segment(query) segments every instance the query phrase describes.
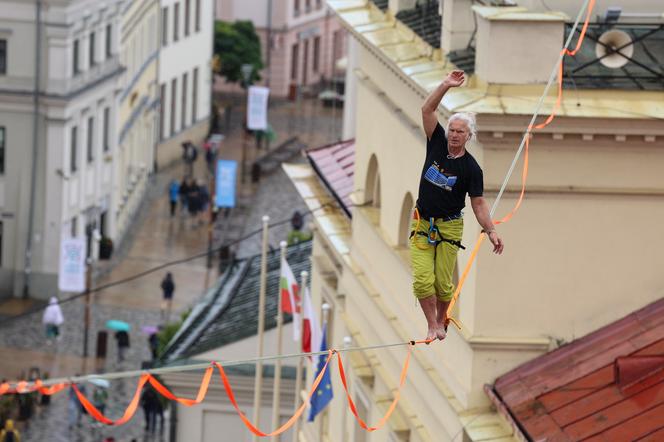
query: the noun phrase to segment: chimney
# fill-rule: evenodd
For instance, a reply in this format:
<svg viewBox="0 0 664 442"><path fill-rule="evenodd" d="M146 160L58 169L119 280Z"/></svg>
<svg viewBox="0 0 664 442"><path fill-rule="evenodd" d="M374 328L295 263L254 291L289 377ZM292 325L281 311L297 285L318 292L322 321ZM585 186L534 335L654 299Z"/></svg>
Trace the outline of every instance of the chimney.
<svg viewBox="0 0 664 442"><path fill-rule="evenodd" d="M496 7L474 6L472 10L476 13L478 23L476 39L475 72L480 80L489 83L512 84L531 84L546 83L564 43L564 24L568 17L561 12L529 12L526 8L516 7Z"/></svg>
<svg viewBox="0 0 664 442"><path fill-rule="evenodd" d="M394 17L399 12L403 10L407 10L411 9L415 7L417 2L416 0L389 0L388 5L388 9Z"/></svg>
<svg viewBox="0 0 664 442"><path fill-rule="evenodd" d="M444 0L443 4L442 15L441 46L443 53L448 53L455 50L465 49L468 45L472 37L475 27L472 8L473 0Z"/></svg>

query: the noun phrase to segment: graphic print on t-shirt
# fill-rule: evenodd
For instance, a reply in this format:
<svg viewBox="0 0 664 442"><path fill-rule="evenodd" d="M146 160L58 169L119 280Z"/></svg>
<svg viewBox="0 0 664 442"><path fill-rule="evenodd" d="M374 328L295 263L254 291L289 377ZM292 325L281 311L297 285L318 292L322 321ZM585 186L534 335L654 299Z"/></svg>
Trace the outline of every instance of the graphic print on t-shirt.
<svg viewBox="0 0 664 442"><path fill-rule="evenodd" d="M457 176L445 174L443 169L441 171L436 161L429 167L424 176L425 179L431 183L448 191L451 191L453 186L457 183Z"/></svg>

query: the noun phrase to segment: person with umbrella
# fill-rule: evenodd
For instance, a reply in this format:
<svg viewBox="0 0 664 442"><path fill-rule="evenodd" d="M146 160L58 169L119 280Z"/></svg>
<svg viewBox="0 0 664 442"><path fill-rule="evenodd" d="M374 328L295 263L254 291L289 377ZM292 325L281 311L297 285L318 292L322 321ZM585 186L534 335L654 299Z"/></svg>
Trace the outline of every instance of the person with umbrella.
<svg viewBox="0 0 664 442"><path fill-rule="evenodd" d="M115 337L118 347L118 362L122 362L125 358L125 354L127 350L130 346L130 341L128 332L130 331L131 327L128 323L115 319L111 319L106 322L106 327L111 330L116 330Z"/></svg>
<svg viewBox="0 0 664 442"><path fill-rule="evenodd" d="M42 319L42 321L45 326L47 342L50 346L52 339L59 339L60 332L59 331L59 326L63 325L64 319L63 314L58 302L57 298L53 296L50 299L48 307L45 310Z"/></svg>
<svg viewBox="0 0 664 442"><path fill-rule="evenodd" d="M95 387L93 394L93 405L98 409L100 413L105 414L106 403L108 399L108 394L107 389L109 385L108 381L101 379L94 379L89 382L94 383Z"/></svg>
<svg viewBox="0 0 664 442"><path fill-rule="evenodd" d="M172 275L169 271L161 282L161 287L163 295L163 299L161 307L161 315L163 319L166 311L166 322L169 319L172 306L172 302L175 286Z"/></svg>

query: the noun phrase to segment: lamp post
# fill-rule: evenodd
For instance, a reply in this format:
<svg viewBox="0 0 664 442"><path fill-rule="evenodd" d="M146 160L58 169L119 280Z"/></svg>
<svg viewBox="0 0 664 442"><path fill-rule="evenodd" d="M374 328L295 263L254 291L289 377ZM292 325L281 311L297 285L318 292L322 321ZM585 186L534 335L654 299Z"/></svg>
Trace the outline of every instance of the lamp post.
<svg viewBox="0 0 664 442"><path fill-rule="evenodd" d="M248 139L248 120L247 116L248 104L248 88L250 84L254 68L252 64L242 64L241 69L243 80L243 84L245 91L245 110L244 121L245 121L243 134L242 153L241 178L241 182L244 184L246 181L246 154Z"/></svg>
<svg viewBox="0 0 664 442"><path fill-rule="evenodd" d="M90 294L92 283L92 277L94 258L94 254L98 252L98 246L101 239L101 235L98 229L95 229L90 237L93 242L93 247L90 248L90 255L86 259L86 273L85 296L84 332L83 341L83 355L84 361L88 356L89 329L90 327L91 303Z"/></svg>

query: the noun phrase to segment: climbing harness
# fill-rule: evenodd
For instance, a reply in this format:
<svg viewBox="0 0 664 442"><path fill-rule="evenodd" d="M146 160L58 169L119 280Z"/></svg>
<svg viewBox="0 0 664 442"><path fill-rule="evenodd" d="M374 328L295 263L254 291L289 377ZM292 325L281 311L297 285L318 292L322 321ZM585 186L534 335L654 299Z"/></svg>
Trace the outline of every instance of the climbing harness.
<svg viewBox="0 0 664 442"><path fill-rule="evenodd" d="M421 219L419 209L415 206L414 213L417 223L415 229L410 232L410 240L421 250L426 250L429 245L435 248L442 242L446 242L465 250L465 248L460 241L450 239L443 237L435 223L435 217L429 217L429 228L427 232L419 230ZM414 240L415 235L426 236L428 245L423 247L416 242ZM463 214L459 213L459 215L445 218L445 221L449 221L460 218Z"/></svg>

